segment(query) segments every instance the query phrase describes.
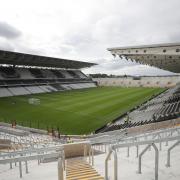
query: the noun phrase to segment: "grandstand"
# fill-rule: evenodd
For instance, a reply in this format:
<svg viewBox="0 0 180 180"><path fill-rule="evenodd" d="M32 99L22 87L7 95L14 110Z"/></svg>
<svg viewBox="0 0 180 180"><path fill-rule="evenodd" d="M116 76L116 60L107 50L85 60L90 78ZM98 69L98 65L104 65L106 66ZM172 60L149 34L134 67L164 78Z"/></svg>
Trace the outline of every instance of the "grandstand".
<svg viewBox="0 0 180 180"><path fill-rule="evenodd" d="M85 62L54 58L25 54L14 52L2 51L1 49L0 54L0 97L4 97L22 95L34 94L52 92L69 90L74 89L80 89L85 88L96 87L96 84L89 78L78 69L88 67L95 65L96 64Z"/></svg>
<svg viewBox="0 0 180 180"><path fill-rule="evenodd" d="M180 83L180 78L179 74L174 76L158 77L141 77L135 78L131 77L115 78L99 78L101 79L95 78L94 80L99 84L106 86L111 86L140 87L157 87L155 86L164 87L170 88L165 92L156 97L155 97L139 107L137 107L131 112L129 112L124 116L118 119L114 122L105 126L97 131L95 132L103 132L115 130L119 129L130 128L136 126L140 126L144 124L154 123L167 120L179 118L180 114L180 93L179 95L180 88L179 81ZM119 56L120 59L124 58L128 60L134 61L138 63L145 64L167 70L177 73L180 73L180 44L176 43L170 44L160 44L154 45L136 46L113 48L108 49L114 57ZM128 121L125 120L128 118Z"/></svg>
<svg viewBox="0 0 180 180"><path fill-rule="evenodd" d="M109 78L91 79L81 72L80 68L93 66L95 64L82 62L38 56L10 52L4 51L0 51L0 62L2 65L0 68L0 94L2 102L8 113L13 111L8 110L9 107L14 108L16 105L25 111L26 107L30 109L30 115L34 115L37 107L26 105L27 95L31 95L31 100L43 101L46 112L40 106L37 112L44 118L49 114L53 106L46 106L49 104L57 103L61 100L60 104L63 111L62 115L68 113L68 118L76 116L75 120L76 126L73 121L68 121L68 128L80 127L81 133L85 129L91 128L94 119L98 123L106 122L105 126L101 127L93 133L84 135L67 135L61 134L59 129L54 129L52 126L45 130L30 127L26 127L15 122L10 123L0 122L0 176L2 180L21 179L28 180L32 179L55 180L112 180L129 179L142 180L146 179L161 180L176 180L180 179L179 168L180 164L180 91L179 76L167 77L143 77L122 79L122 78L113 79ZM180 73L179 62L179 52L180 44L166 44L162 45L139 46L107 49L115 56L135 59L138 62L148 64L175 72ZM97 86L118 86L113 88L103 87L97 88ZM18 111L19 117L23 117L24 113ZM91 111L98 113L89 116ZM103 116L98 116L101 111L103 111ZM46 101L49 97L52 97L51 101ZM80 121L79 113L83 117ZM65 120L60 122L66 124ZM148 57L153 57L149 61ZM97 104L98 100L102 104ZM114 118L109 121L109 117ZM85 126L82 125L84 121Z"/></svg>

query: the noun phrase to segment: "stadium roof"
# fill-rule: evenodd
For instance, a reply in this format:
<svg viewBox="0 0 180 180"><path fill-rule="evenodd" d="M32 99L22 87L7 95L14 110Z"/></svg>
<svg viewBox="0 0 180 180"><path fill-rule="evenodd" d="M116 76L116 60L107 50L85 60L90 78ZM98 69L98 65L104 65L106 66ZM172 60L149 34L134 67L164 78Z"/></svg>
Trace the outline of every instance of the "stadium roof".
<svg viewBox="0 0 180 180"><path fill-rule="evenodd" d="M106 50L110 51L113 56L118 56L121 58L125 57L128 60L135 61L141 64L144 64L156 67L176 73L180 73L180 43L169 43L165 44L159 44L147 45L135 46L121 47L109 48Z"/></svg>
<svg viewBox="0 0 180 180"><path fill-rule="evenodd" d="M18 52L12 52L8 51L0 50L0 64L16 65L29 66L47 67L58 68L64 68L69 69L67 68L74 69L78 69L88 67L90 67L97 64L92 63L79 61L63 59L59 58L48 57L36 55L20 53Z"/></svg>

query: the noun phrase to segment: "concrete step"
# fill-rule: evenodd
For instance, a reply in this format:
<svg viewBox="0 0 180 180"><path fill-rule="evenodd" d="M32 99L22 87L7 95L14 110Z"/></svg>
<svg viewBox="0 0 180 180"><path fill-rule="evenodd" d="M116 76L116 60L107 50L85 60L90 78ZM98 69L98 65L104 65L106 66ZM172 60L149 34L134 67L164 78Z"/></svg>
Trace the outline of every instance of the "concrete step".
<svg viewBox="0 0 180 180"><path fill-rule="evenodd" d="M73 159L75 160L67 160L66 163L66 180L104 180L104 178L100 176L97 172L93 167L83 160L79 160L75 159L77 160Z"/></svg>
<svg viewBox="0 0 180 180"><path fill-rule="evenodd" d="M92 171L97 172L93 169L87 169L89 170L84 170L76 172L69 172L68 171L67 176L73 174L81 174L79 173L85 174L90 172L94 172Z"/></svg>

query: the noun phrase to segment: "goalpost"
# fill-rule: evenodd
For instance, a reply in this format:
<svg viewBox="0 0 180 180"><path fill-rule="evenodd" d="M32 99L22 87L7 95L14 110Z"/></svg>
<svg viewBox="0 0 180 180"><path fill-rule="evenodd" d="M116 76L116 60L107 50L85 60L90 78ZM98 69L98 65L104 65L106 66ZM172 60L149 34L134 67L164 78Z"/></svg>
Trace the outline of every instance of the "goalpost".
<svg viewBox="0 0 180 180"><path fill-rule="evenodd" d="M40 99L36 98L29 98L28 101L29 104L34 105L39 105L40 103Z"/></svg>

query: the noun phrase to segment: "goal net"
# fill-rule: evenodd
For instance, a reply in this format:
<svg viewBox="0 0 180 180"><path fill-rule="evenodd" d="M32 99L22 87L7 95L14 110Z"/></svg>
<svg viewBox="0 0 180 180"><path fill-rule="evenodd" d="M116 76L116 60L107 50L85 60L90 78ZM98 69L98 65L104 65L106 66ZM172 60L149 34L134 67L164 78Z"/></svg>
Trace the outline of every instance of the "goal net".
<svg viewBox="0 0 180 180"><path fill-rule="evenodd" d="M28 101L29 104L35 105L39 105L40 103L40 99L36 98L29 98Z"/></svg>

